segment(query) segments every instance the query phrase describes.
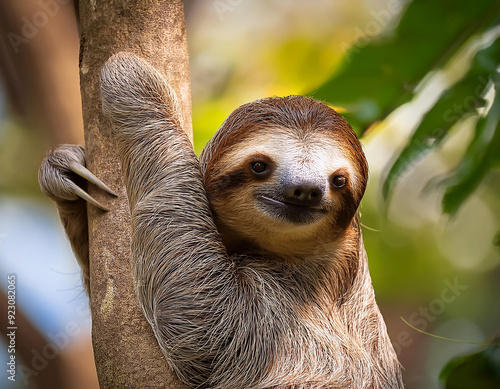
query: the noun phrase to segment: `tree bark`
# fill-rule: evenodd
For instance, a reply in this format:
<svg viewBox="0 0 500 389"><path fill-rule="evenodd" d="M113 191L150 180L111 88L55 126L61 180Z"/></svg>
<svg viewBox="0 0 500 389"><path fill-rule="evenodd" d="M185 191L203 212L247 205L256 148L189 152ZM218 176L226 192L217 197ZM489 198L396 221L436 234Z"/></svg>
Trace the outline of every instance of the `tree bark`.
<svg viewBox="0 0 500 389"><path fill-rule="evenodd" d="M154 336L139 307L134 290L130 259L130 214L127 197L122 180L119 158L116 152L116 145L110 134L110 123L104 119L101 110L99 75L103 65L112 54L122 51L136 53L162 72L177 94L180 101L185 131L191 136L191 108L188 58L183 5L181 0L148 1L144 0L123 0L103 1L88 0L79 2L81 37L80 68L81 88L85 135L87 166L118 194L119 198L111 198L96 190L90 194L109 207L111 211L104 213L89 205L89 224L91 291L92 337L96 367L101 388L182 388L176 376L171 372Z"/></svg>

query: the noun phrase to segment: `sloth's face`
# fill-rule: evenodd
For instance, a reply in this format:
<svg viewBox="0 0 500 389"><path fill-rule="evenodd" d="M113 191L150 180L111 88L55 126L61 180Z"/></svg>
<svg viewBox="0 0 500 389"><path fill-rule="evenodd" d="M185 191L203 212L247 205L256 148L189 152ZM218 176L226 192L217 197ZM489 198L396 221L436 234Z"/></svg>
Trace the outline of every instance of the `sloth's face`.
<svg viewBox="0 0 500 389"><path fill-rule="evenodd" d="M295 242L300 246L300 241L311 242L323 235L332 236L341 232L347 228L354 216L366 184L366 169L360 169L350 154L350 148L339 139L335 139L323 131L299 132L281 128L269 128L254 132L225 152L217 163L217 176L210 180L207 189L210 201L218 226L223 232L238 236L264 248L281 240L280 246L287 247ZM274 246L270 251L281 251Z"/></svg>

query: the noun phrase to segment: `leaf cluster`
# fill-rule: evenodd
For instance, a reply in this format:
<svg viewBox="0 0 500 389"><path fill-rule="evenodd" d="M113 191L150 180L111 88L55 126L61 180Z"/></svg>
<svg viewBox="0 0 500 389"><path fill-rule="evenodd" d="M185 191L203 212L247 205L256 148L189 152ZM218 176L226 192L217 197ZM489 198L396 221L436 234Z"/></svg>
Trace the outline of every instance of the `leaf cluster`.
<svg viewBox="0 0 500 389"><path fill-rule="evenodd" d="M462 77L445 88L435 103L427 111L405 146L390 167L383 186L383 194L386 199L390 198L398 179L422 157L445 142L453 127L472 116L477 119L475 132L460 163L443 183L446 187L442 203L444 212L453 215L480 184L489 171L500 166L500 77L498 71L500 60L500 0L478 0L473 2L465 0L413 0L407 7L398 25L392 33L373 39L367 44L355 43L347 54L341 67L311 95L345 109L344 115L361 137L373 123L383 120L401 106L415 99L422 83L454 61L459 53L476 38L490 34L490 41L475 52ZM387 20L391 16L387 10L378 14L377 18L381 19L383 14ZM485 97L492 88L495 96L488 102Z"/></svg>

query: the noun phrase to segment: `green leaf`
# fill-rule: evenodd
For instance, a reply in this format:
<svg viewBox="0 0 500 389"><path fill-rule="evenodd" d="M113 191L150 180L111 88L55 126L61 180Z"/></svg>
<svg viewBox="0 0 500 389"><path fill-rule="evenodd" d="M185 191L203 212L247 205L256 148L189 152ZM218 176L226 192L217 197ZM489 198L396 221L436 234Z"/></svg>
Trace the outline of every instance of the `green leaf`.
<svg viewBox="0 0 500 389"><path fill-rule="evenodd" d="M352 46L338 72L311 94L314 98L326 100L334 105L344 107L347 111L345 117L360 135L374 122L384 118L397 107L410 100L413 95L414 87L425 77L428 72L444 64L469 37L490 27L495 19L500 8L500 0L477 0L473 2L468 0L414 0L409 5L393 35L373 41L364 47ZM387 10L374 13L373 23L378 23L381 30L384 20L396 16Z"/></svg>
<svg viewBox="0 0 500 389"><path fill-rule="evenodd" d="M383 185L383 194L386 199L390 196L398 177L429 151L439 146L448 134L450 129L458 122L473 114L477 114L477 108L484 106L485 102L481 96L496 72L496 68L500 62L500 37L488 47L477 52L470 68L466 75L458 82L445 91L433 107L428 111L408 142L391 167Z"/></svg>
<svg viewBox="0 0 500 389"><path fill-rule="evenodd" d="M448 389L470 389L474 388L489 389L496 389L500 387L500 350L497 343L492 343L493 347L479 352L463 356L457 357L448 362L441 372L439 379L443 388Z"/></svg>
<svg viewBox="0 0 500 389"><path fill-rule="evenodd" d="M495 90L496 94L491 108L486 116L480 119L476 127L475 135L466 152L463 159L453 175L445 181L447 188L443 197L443 212L454 215L467 198L474 192L489 171L500 166L500 77L497 72L494 82L496 86Z"/></svg>

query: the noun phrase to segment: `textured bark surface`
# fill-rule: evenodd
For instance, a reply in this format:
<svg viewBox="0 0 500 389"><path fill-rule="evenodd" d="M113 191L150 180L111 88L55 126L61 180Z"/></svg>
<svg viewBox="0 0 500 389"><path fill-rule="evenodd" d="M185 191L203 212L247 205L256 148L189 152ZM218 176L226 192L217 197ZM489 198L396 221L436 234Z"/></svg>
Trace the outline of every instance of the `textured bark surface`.
<svg viewBox="0 0 500 389"><path fill-rule="evenodd" d="M103 65L112 54L122 51L133 52L145 59L162 72L175 91L181 103L184 128L191 136L191 109L188 58L183 5L181 0L146 1L80 1L81 52L80 57L80 70L87 162L88 168L119 194L119 198L111 198L89 187L90 194L109 207L111 211L104 213L89 205L92 336L96 366L101 388L178 388L182 387L176 378L169 370L150 327L143 316L135 296L130 264L130 217L127 198L121 177L120 164L114 141L110 136L110 124L101 113L99 74Z"/></svg>

